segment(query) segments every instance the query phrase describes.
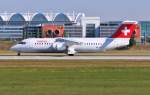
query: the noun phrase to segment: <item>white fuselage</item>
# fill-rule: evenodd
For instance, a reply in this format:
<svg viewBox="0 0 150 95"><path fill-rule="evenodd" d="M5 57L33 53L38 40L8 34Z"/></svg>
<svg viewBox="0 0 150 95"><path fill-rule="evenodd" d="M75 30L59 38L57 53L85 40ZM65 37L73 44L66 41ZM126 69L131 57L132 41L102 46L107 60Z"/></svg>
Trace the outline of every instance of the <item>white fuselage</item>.
<svg viewBox="0 0 150 95"><path fill-rule="evenodd" d="M81 44L75 44L70 46L69 48L71 48L75 50L73 51L80 52L95 52L102 51L110 49L113 49L126 46L130 44L129 43L130 38L61 38L64 39L68 41L77 42ZM29 38L31 39L26 39L21 42L25 42L22 44L18 44L13 46L11 49L12 50L19 52L44 52L51 53L58 52L62 52L66 51L62 48L64 48L64 44L63 43L65 42L59 42L55 41L59 38ZM55 45L56 44L58 45ZM59 49L56 49L57 48Z"/></svg>

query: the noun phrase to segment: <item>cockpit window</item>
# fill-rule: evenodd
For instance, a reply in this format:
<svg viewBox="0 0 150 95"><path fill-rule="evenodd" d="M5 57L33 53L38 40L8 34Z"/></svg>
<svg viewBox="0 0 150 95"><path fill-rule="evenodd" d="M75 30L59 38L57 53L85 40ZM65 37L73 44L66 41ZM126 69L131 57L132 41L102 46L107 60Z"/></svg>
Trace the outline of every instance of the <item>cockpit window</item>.
<svg viewBox="0 0 150 95"><path fill-rule="evenodd" d="M26 44L26 42L20 42L17 44Z"/></svg>

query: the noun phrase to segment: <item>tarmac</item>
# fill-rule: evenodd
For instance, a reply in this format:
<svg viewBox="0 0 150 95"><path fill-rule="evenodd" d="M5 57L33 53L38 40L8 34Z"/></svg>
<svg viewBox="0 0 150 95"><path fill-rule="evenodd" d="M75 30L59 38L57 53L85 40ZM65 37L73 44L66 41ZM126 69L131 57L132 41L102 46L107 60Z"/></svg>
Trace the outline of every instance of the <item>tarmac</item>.
<svg viewBox="0 0 150 95"><path fill-rule="evenodd" d="M24 55L20 56L10 55L0 55L0 60L149 60L150 62L150 56L129 56L121 55L123 56L117 55L119 56L114 55L110 56L70 56L58 55L54 56L56 55L50 56L45 56L41 55L43 56L33 55Z"/></svg>

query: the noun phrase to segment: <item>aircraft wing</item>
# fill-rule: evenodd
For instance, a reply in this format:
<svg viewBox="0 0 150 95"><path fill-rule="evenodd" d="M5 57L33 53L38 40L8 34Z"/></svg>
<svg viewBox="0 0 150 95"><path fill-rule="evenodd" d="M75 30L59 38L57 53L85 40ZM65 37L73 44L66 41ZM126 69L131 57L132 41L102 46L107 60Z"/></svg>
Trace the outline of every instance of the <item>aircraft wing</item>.
<svg viewBox="0 0 150 95"><path fill-rule="evenodd" d="M61 38L58 38L58 40L57 38L55 42L64 42L67 46L78 45L83 44L81 42L73 41L74 40L69 40Z"/></svg>

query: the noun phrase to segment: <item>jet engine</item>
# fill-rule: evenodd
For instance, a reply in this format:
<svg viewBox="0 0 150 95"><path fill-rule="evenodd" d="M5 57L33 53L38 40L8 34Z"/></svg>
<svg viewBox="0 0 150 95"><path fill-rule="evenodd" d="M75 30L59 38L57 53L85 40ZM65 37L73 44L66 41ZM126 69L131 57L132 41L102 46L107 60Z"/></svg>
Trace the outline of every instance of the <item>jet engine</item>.
<svg viewBox="0 0 150 95"><path fill-rule="evenodd" d="M67 47L65 43L63 42L55 42L52 47L56 50L61 51L62 51L66 50Z"/></svg>

